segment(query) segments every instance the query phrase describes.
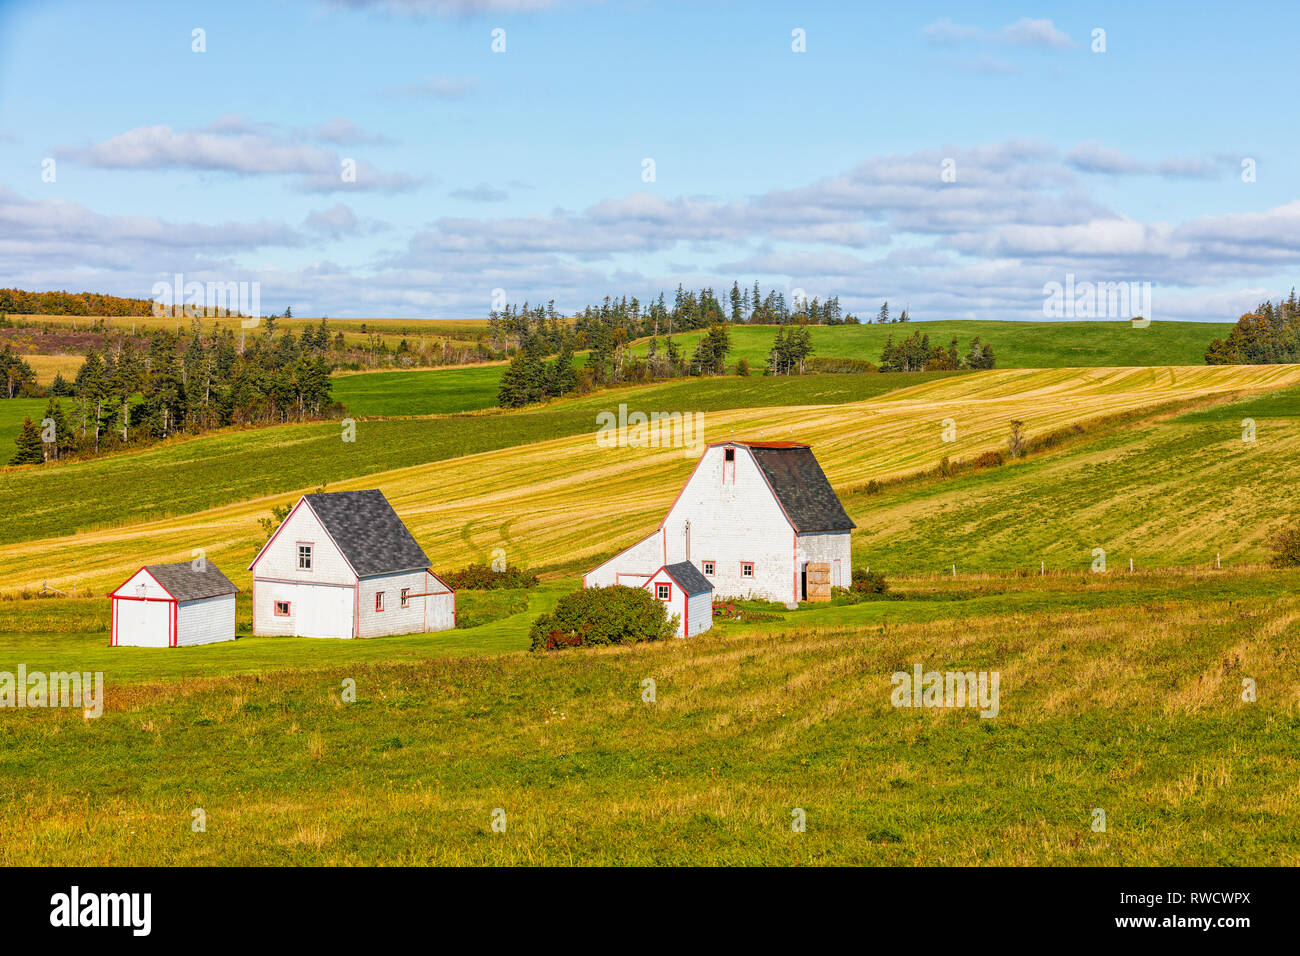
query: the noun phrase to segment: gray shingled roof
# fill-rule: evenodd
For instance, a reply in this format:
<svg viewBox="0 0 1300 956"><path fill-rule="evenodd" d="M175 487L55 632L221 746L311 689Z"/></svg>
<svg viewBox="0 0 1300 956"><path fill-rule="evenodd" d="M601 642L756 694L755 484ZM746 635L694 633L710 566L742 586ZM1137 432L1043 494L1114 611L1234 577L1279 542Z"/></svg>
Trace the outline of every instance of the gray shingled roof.
<svg viewBox="0 0 1300 956"><path fill-rule="evenodd" d="M680 585L687 596L693 596L704 592L713 590L713 586L703 574L692 564L687 561L670 565L666 565L663 569Z"/></svg>
<svg viewBox="0 0 1300 956"><path fill-rule="evenodd" d="M150 565L145 568L178 602L184 602L237 593L239 589L210 561L205 560L202 571L195 570L192 562L186 561L170 564Z"/></svg>
<svg viewBox="0 0 1300 956"><path fill-rule="evenodd" d="M307 502L338 546L359 577L429 568L429 560L380 490L314 493L305 496Z"/></svg>
<svg viewBox="0 0 1300 956"><path fill-rule="evenodd" d="M848 516L811 450L808 446L790 443L746 444L798 533L810 533L851 530L857 526Z"/></svg>

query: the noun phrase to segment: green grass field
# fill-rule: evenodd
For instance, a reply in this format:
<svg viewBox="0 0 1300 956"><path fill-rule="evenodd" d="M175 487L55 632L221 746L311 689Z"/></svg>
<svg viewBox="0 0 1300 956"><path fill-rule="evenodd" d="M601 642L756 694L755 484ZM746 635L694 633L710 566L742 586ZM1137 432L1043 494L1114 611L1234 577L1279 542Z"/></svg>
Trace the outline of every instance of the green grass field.
<svg viewBox="0 0 1300 956"><path fill-rule="evenodd" d="M103 666L108 689L104 716L31 709L2 715L7 744L0 752L0 863L23 864L970 864L1297 865L1300 840L1291 822L1300 808L1289 741L1296 733L1298 574L1208 573L1098 582L1087 578L1046 582L1030 608L919 587L914 600L837 609L838 623L797 611L780 625L720 625L704 639L599 651L478 656L449 655L438 643L472 634L352 642L246 639L232 646L122 655L86 646L83 667ZM999 715L985 720L969 709L892 708L890 674L918 663L930 670L995 670L1000 674ZM222 654L239 676L200 676L186 665ZM2 652L36 665L33 641L9 637ZM1099 806L1107 813L1107 832L1091 832L1091 812ZM1258 701L1241 700L1241 681L1256 681ZM205 832L189 827L196 807L206 814ZM346 679L356 681L356 703L341 699ZM792 813L802 810L807 832L792 832ZM490 827L497 810L506 813L505 833ZM944 617L927 621L917 609L928 604ZM654 702L642 700L646 680L654 681Z"/></svg>
<svg viewBox="0 0 1300 956"><path fill-rule="evenodd" d="M975 335L993 346L998 368L1026 368L1179 366L1203 364L1205 349L1215 337L1227 336L1231 323L1153 322L1145 329L1132 328L1128 322L1098 321L1042 322L1022 321L958 320L899 324L810 327L815 356L866 360L878 363L883 348L891 334L897 342L917 331L929 336L932 345L946 346L955 337L962 355ZM758 371L764 366L777 330L775 326L732 326L730 364L745 358ZM676 337L689 357L701 332L687 332ZM642 342L635 351L643 355L646 347Z"/></svg>

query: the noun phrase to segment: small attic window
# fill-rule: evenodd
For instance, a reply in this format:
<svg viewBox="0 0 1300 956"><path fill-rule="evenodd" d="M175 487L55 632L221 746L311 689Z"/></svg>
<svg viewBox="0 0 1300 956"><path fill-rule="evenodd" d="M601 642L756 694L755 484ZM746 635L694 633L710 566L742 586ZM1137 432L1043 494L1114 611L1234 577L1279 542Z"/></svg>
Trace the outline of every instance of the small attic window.
<svg viewBox="0 0 1300 956"><path fill-rule="evenodd" d="M735 461L735 449L730 447L725 449L724 454L724 461L730 463Z"/></svg>

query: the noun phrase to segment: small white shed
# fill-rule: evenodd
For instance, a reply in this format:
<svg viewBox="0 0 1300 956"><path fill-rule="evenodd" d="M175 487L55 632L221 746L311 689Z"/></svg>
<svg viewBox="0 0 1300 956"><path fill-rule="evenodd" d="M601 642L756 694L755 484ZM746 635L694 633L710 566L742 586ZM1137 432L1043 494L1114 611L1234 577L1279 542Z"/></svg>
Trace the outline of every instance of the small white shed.
<svg viewBox="0 0 1300 956"><path fill-rule="evenodd" d="M713 586L689 561L664 566L652 574L644 586L657 599L666 604L670 615L676 615L678 619L676 637L694 636L710 629L712 625Z"/></svg>
<svg viewBox="0 0 1300 956"><path fill-rule="evenodd" d="M236 587L208 560L144 566L112 593L111 646L173 647L199 645L236 639Z"/></svg>

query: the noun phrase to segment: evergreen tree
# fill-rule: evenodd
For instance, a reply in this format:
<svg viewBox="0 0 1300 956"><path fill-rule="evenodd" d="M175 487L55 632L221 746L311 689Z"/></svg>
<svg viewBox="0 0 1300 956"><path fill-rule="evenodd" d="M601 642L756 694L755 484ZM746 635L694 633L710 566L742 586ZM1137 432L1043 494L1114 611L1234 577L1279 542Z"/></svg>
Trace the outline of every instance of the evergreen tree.
<svg viewBox="0 0 1300 956"><path fill-rule="evenodd" d="M45 453L44 446L38 426L28 416L24 418L19 435L14 439L18 449L8 462L12 465L31 464L39 464L45 462Z"/></svg>

